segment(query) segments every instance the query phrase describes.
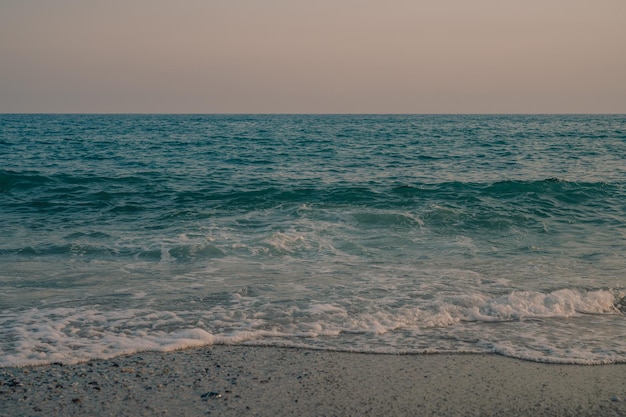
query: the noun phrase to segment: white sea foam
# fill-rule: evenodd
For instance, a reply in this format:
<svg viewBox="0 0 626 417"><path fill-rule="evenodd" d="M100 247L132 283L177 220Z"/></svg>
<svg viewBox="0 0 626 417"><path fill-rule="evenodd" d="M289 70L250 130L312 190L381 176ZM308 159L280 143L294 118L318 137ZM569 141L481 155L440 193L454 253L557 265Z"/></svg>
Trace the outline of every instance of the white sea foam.
<svg viewBox="0 0 626 417"><path fill-rule="evenodd" d="M199 310L161 311L146 309L109 310L99 306L52 308L34 308L23 311L5 311L0 318L0 366L30 365L54 362L70 363L147 350L166 351L201 345L250 343L270 345L289 345L328 349L397 352L453 351L495 352L509 356L549 362L588 363L626 362L626 346L620 337L626 329L623 314L615 308L616 298L624 294L606 290L586 291L574 289L563 289L547 293L518 290L494 299L480 294L459 295L439 298L422 305L396 307L392 301L346 299L339 296L332 303L306 302L282 305L263 302L247 293L236 292L230 302ZM542 320L550 320L550 327L542 327Z"/></svg>
<svg viewBox="0 0 626 417"><path fill-rule="evenodd" d="M304 237L300 234L296 233L290 233L276 232L270 237L263 241L271 248L279 252L288 253L296 251L302 247L306 248L308 246L306 241Z"/></svg>

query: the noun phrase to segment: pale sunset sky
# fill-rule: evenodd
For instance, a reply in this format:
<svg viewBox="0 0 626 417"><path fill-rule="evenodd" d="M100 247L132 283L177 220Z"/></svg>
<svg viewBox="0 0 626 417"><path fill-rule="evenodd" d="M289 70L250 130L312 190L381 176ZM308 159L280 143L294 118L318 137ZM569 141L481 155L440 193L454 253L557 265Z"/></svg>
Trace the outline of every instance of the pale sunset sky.
<svg viewBox="0 0 626 417"><path fill-rule="evenodd" d="M320 0L310 1L286 0L0 0L0 112L101 113L626 113L626 0Z"/></svg>

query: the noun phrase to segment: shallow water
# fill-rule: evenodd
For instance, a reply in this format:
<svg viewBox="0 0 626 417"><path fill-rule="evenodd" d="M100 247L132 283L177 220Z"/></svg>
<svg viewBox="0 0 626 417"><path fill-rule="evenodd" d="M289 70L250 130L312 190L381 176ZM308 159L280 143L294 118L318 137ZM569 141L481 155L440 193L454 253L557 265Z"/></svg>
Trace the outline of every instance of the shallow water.
<svg viewBox="0 0 626 417"><path fill-rule="evenodd" d="M302 346L364 352L496 352L508 356L554 363L626 363L625 277L626 258L626 116L536 116L60 115L0 115L0 366L55 362L72 362L142 350L166 350L219 343Z"/></svg>

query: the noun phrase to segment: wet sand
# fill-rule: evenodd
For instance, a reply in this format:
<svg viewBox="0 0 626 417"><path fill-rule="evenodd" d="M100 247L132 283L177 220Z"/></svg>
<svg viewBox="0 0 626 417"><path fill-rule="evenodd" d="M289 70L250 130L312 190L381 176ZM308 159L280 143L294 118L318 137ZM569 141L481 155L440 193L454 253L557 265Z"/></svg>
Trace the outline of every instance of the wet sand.
<svg viewBox="0 0 626 417"><path fill-rule="evenodd" d="M26 368L0 368L0 416L321 416L626 416L626 364L594 366L540 364L493 355L385 355L316 351L300 349L236 346L212 346L166 353L149 352L73 365L58 364Z"/></svg>

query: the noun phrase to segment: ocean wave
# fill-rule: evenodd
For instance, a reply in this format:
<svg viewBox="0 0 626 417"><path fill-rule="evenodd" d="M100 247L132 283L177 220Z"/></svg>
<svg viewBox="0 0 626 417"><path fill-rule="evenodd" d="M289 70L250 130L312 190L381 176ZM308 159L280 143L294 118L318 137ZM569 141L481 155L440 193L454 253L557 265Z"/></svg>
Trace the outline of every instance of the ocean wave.
<svg viewBox="0 0 626 417"><path fill-rule="evenodd" d="M98 305L78 307L36 308L23 311L5 310L0 317L0 366L22 366L55 362L72 363L147 350L166 351L201 345L247 343L280 346L298 345L324 349L395 353L444 352L495 352L509 356L551 363L626 363L626 348L614 334L620 334L624 326L624 317L620 309L626 294L617 290L583 290L566 288L547 293L531 291L514 291L496 298L476 293L437 300L428 307L415 305L394 308L375 302L360 312L353 310L351 298L320 303L313 301L281 306L264 303L251 292L238 290L221 297L203 301L218 304L194 309L194 303L187 303L187 309L178 311L162 311L146 309L109 310ZM542 320L550 320L552 338L543 337L540 328ZM583 334L588 340L584 343L577 343ZM469 341L466 335L470 328L473 341ZM588 323L583 317L592 317L595 321ZM571 334L572 328L577 328L580 334ZM571 350L564 349L562 345L570 343Z"/></svg>
<svg viewBox="0 0 626 417"><path fill-rule="evenodd" d="M27 190L47 184L53 181L52 179L35 171L20 172L8 170L0 170L0 192L8 192L17 189L25 189Z"/></svg>

